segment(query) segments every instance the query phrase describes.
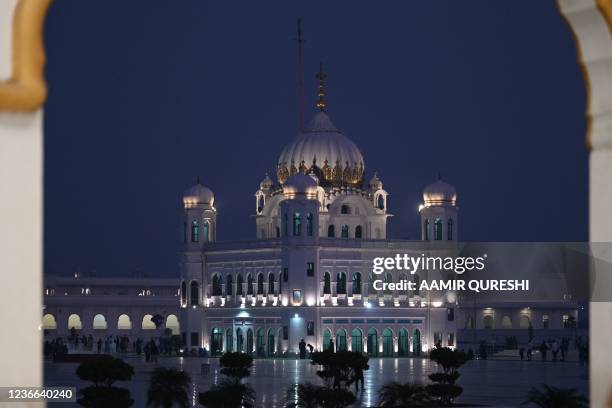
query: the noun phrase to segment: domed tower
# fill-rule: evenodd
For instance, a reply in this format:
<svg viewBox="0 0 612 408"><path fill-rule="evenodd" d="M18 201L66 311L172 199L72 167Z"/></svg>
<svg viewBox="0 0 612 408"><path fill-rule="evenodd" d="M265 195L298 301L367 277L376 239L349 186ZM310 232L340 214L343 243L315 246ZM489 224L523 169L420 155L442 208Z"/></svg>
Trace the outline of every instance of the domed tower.
<svg viewBox="0 0 612 408"><path fill-rule="evenodd" d="M319 264L318 255L319 203L317 199L318 182L314 176L298 173L286 180L283 186L283 199L280 203L281 233L283 242L282 261L284 267L283 276L283 304L290 304L294 306L313 306L318 298L318 278L315 272L315 266Z"/></svg>
<svg viewBox="0 0 612 408"><path fill-rule="evenodd" d="M279 214L280 195L284 190L284 186L290 177L300 174L307 175L316 181L316 198L319 203L319 228L318 233L320 237L355 239L386 239L386 220L388 216L386 202L387 193L382 190L382 185L364 186L365 164L362 154L356 144L336 128L326 110L327 106L323 81L326 77L321 68L317 76L319 82L317 107L319 110L294 140L283 149L276 164L276 175L280 188L273 192L263 201L263 188L258 192L257 217L258 237L265 237L273 234L276 227L282 230ZM259 205L265 201L265 206Z"/></svg>
<svg viewBox="0 0 612 408"><path fill-rule="evenodd" d="M213 192L198 182L195 185L186 190L183 195L184 213L183 236L183 240L187 248L200 248L203 243L216 241L216 225L217 211L214 206L214 197Z"/></svg>
<svg viewBox="0 0 612 408"><path fill-rule="evenodd" d="M458 236L458 218L457 195L455 187L443 181L440 177L437 181L429 185L424 189L423 196L423 203L420 207L421 223L421 240L446 241L456 241Z"/></svg>

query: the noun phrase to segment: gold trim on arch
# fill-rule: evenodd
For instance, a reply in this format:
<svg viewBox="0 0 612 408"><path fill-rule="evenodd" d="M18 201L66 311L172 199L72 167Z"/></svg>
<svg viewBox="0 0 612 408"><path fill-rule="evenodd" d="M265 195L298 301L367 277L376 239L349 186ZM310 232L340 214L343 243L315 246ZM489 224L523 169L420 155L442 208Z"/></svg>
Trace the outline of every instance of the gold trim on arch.
<svg viewBox="0 0 612 408"><path fill-rule="evenodd" d="M6 81L0 81L0 111L18 111L27 112L36 110L45 102L47 94L47 89L44 77L45 54L43 44L43 27L48 8L52 0L18 0L14 12L12 23L12 74L10 79Z"/></svg>

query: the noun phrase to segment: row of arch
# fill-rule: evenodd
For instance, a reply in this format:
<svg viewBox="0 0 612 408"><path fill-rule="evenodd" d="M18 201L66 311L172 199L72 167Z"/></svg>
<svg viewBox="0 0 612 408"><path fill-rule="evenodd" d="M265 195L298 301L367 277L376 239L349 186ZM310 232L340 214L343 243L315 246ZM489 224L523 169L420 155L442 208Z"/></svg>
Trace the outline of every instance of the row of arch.
<svg viewBox="0 0 612 408"><path fill-rule="evenodd" d="M210 235L211 226L209 221L205 220L202 226L202 231L198 220L194 219L191 223L190 228L190 240L192 243L196 243L200 242L200 239L203 238L203 241L206 242L210 241L211 233ZM188 241L188 232L187 221L184 224L184 234L183 238L185 243Z"/></svg>
<svg viewBox="0 0 612 408"><path fill-rule="evenodd" d="M434 240L443 240L443 222L441 218L435 218L434 222L433 235ZM446 225L447 229L447 240L453 240L454 232L454 222L452 218L449 218ZM430 219L426 218L423 225L424 231L424 240L430 240Z"/></svg>
<svg viewBox="0 0 612 408"><path fill-rule="evenodd" d="M340 238L349 238L351 234L350 233L350 228L347 224L343 224L340 228ZM361 225L357 225L354 230L353 235L354 238L359 239L363 238L363 228ZM336 237L336 226L332 224L328 226L327 237L332 238Z"/></svg>
<svg viewBox="0 0 612 408"><path fill-rule="evenodd" d="M364 336L362 330L358 328L354 328L350 333L350 350L362 353L366 352L370 356L376 357L377 356L390 357L395 355L396 350L394 342L394 331L390 328L386 328L382 331L379 346L379 331L375 328L370 328L366 334L366 343L364 348ZM400 328L398 332L397 341L397 355L402 356L415 355L420 355L422 351L422 346L421 333L419 329L415 329L411 337L407 328ZM336 333L333 347L336 351L349 350L349 341L346 330L341 328ZM326 350L332 348L332 332L329 328L324 330L323 341L323 349Z"/></svg>
<svg viewBox="0 0 612 408"><path fill-rule="evenodd" d="M488 314L484 315L482 320L483 328L488 329L493 329L495 325L494 322L494 315ZM519 318L519 327L522 329L528 329L531 324L531 320L528 315L521 315ZM501 328L508 329L513 329L512 318L508 315L503 315L501 322ZM466 321L466 328L473 329L475 328L475 324L473 316L469 316ZM548 321L548 316L546 315L546 321Z"/></svg>
<svg viewBox="0 0 612 408"><path fill-rule="evenodd" d="M302 216L300 212L294 212L292 220L292 236L302 236ZM314 232L313 221L313 214L309 212L305 215L306 229L306 236L313 236ZM283 220L283 232L284 236L289 236L289 231L288 225L289 223L288 214L285 213Z"/></svg>
<svg viewBox="0 0 612 408"><path fill-rule="evenodd" d="M106 330L110 327L104 314L96 314L92 320L91 328L94 330ZM164 328L171 329L173 334L180 334L180 325L177 315L171 314L166 317ZM121 314L117 319L116 328L119 330L132 330L133 327L132 320L128 314ZM83 322L79 314L72 314L68 316L67 326L69 330L79 330L83 329ZM55 315L48 313L42 317L42 326L44 330L53 330L57 329L57 321ZM142 317L141 330L155 330L156 327L152 320L152 314L147 314Z"/></svg>
<svg viewBox="0 0 612 408"><path fill-rule="evenodd" d="M257 357L274 356L282 352L282 329L269 328L267 331L262 328L255 330L251 328L244 330L238 326L235 332L230 328L224 329L216 327L211 330L211 353L213 356L222 354L224 352L243 352L249 354L255 354Z"/></svg>
<svg viewBox="0 0 612 408"><path fill-rule="evenodd" d="M257 281L255 284L252 273L247 274L246 291L244 287L244 282L241 273L236 275L236 284L235 289L236 295L261 295L276 294L281 292L282 273L276 278L275 273L269 272L266 280L264 273L257 274ZM336 294L347 294L348 282L346 272L338 272L336 275ZM212 278L212 296L223 296L223 279L220 273L215 273ZM362 276L360 272L353 272L351 275L351 294L362 294ZM200 304L200 292L198 282L194 280L190 284L190 305L195 306ZM330 272L325 272L323 278L323 294L332 294L332 281ZM225 295L234 295L233 274L227 274L225 281ZM187 289L186 282L181 282L181 298L182 304L187 305ZM383 276L383 280L387 283L393 282L393 278L390 272ZM418 289L420 279L419 276L415 274L412 279L414 280ZM408 275L402 272L399 276L400 281L408 279ZM383 292L390 294L391 290L387 289ZM415 288L414 293L418 294L419 290ZM370 283L373 279L370 275L369 279Z"/></svg>

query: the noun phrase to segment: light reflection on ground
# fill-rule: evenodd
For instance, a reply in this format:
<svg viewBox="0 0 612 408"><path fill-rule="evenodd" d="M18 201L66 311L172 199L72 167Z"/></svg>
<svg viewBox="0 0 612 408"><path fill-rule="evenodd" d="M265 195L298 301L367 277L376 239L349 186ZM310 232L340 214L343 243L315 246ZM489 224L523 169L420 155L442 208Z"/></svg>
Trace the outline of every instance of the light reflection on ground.
<svg viewBox="0 0 612 408"><path fill-rule="evenodd" d="M554 362L486 361L470 361L460 370L462 374L459 382L465 389L458 402L491 406L516 406L523 402L528 388L544 383L561 387L576 388L583 394L588 396L588 369L573 362ZM295 382L310 382L319 383L315 367L311 366L308 360L256 360L249 381L257 393L258 406L267 407L284 407L287 389ZM436 365L427 359L415 358L370 359L370 370L365 372L365 391L358 393L358 406L374 406L376 402L376 392L385 382L392 381L428 383L427 375L436 370ZM194 388L190 397L193 404L197 406L197 394L220 380L217 359L181 358L160 359L160 365L179 367L191 375ZM135 358L125 360L135 367L135 375L131 382L117 385L130 388L136 407L143 407L146 403L146 391L150 374L154 367ZM75 375L76 364L59 364L45 363L45 385L52 386L73 385L80 387L84 385ZM203 363L210 363L210 374L202 375L201 367ZM63 405L54 403L53 406L58 408Z"/></svg>

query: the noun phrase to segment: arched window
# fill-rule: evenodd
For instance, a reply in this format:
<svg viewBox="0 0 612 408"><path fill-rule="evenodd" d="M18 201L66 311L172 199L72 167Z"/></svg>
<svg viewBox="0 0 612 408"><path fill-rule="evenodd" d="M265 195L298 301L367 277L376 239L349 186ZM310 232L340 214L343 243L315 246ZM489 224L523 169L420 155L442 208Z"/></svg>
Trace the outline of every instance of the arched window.
<svg viewBox="0 0 612 408"><path fill-rule="evenodd" d="M362 227L361 225L357 225L355 229L355 238L360 239L362 238Z"/></svg>
<svg viewBox="0 0 612 408"><path fill-rule="evenodd" d="M275 348L274 331L271 327L268 331L267 348L267 354L269 357L273 357L275 352Z"/></svg>
<svg viewBox="0 0 612 408"><path fill-rule="evenodd" d="M242 274L238 274L237 277L236 294L239 295L243 295L243 281Z"/></svg>
<svg viewBox="0 0 612 408"><path fill-rule="evenodd" d="M264 207L264 195L259 195L258 199L257 200L257 210L260 214Z"/></svg>
<svg viewBox="0 0 612 408"><path fill-rule="evenodd" d="M233 352L233 333L231 328L228 328L226 331L226 352Z"/></svg>
<svg viewBox="0 0 612 408"><path fill-rule="evenodd" d="M325 329L323 337L323 345L322 343L323 349L324 351L329 349L330 347L330 341L332 337L331 332L329 329Z"/></svg>
<svg viewBox="0 0 612 408"><path fill-rule="evenodd" d="M394 352L393 341L393 333L391 329L390 328L386 328L383 332L383 356L388 357L389 357L393 356Z"/></svg>
<svg viewBox="0 0 612 408"><path fill-rule="evenodd" d="M206 242L210 241L210 223L207 221L205 221L203 227L204 241Z"/></svg>
<svg viewBox="0 0 612 408"><path fill-rule="evenodd" d="M421 334L419 329L415 329L413 337L413 355L418 356L421 354L422 349L421 338Z"/></svg>
<svg viewBox="0 0 612 408"><path fill-rule="evenodd" d="M96 330L103 330L107 329L107 322L105 316L101 314L96 314L93 319L93 329Z"/></svg>
<svg viewBox="0 0 612 408"><path fill-rule="evenodd" d="M356 328L352 330L351 335L351 351L361 353L363 353L363 344L362 333L360 329Z"/></svg>
<svg viewBox="0 0 612 408"><path fill-rule="evenodd" d="M349 236L349 226L345 224L341 226L341 237L344 238L348 238Z"/></svg>
<svg viewBox="0 0 612 408"><path fill-rule="evenodd" d="M301 215L299 212L295 212L293 218L293 235L296 236L300 236L301 234Z"/></svg>
<svg viewBox="0 0 612 408"><path fill-rule="evenodd" d="M337 293L340 294L346 294L346 275L344 272L340 272L337 276Z"/></svg>
<svg viewBox="0 0 612 408"><path fill-rule="evenodd" d="M440 218L436 218L434 222L434 240L442 240L442 221Z"/></svg>
<svg viewBox="0 0 612 408"><path fill-rule="evenodd" d="M69 330L73 329L78 330L82 329L82 322L80 316L77 314L71 314L68 319L68 326Z"/></svg>
<svg viewBox="0 0 612 408"><path fill-rule="evenodd" d="M472 316L469 316L467 319L466 324L466 328L469 329L473 329L475 328L474 319Z"/></svg>
<svg viewBox="0 0 612 408"><path fill-rule="evenodd" d="M385 209L385 202L384 198L382 194L379 194L377 198L377 205L378 209L383 210Z"/></svg>
<svg viewBox="0 0 612 408"><path fill-rule="evenodd" d="M262 295L264 294L264 277L262 273L258 274L257 283L257 294Z"/></svg>
<svg viewBox="0 0 612 408"><path fill-rule="evenodd" d="M42 322L43 330L53 330L57 329L57 323L55 318L54 315L50 314L45 314L43 317Z"/></svg>
<svg viewBox="0 0 612 408"><path fill-rule="evenodd" d="M277 225L275 228L276 233L276 237L279 238L280 238L280 229Z"/></svg>
<svg viewBox="0 0 612 408"><path fill-rule="evenodd" d="M248 329L247 332L246 350L247 354L251 355L253 352L253 331L252 329Z"/></svg>
<svg viewBox="0 0 612 408"><path fill-rule="evenodd" d="M450 217L447 223L447 240L453 240L453 221Z"/></svg>
<svg viewBox="0 0 612 408"><path fill-rule="evenodd" d="M519 325L521 329L526 329L529 327L530 323L530 319L528 315L522 315L520 316Z"/></svg>
<svg viewBox="0 0 612 408"><path fill-rule="evenodd" d="M181 301L182 305L186 305L187 299L187 292L186 283L183 281L181 284Z"/></svg>
<svg viewBox="0 0 612 408"><path fill-rule="evenodd" d="M243 332L241 328L237 328L236 331L236 351L239 352L243 352L244 350L244 337Z"/></svg>
<svg viewBox="0 0 612 408"><path fill-rule="evenodd" d="M388 284L393 282L392 274L388 272L385 276L384 282ZM384 293L387 294L392 294L393 292L390 288L389 290L389 285L386 285L385 288Z"/></svg>
<svg viewBox="0 0 612 408"><path fill-rule="evenodd" d="M273 273L269 273L268 278L268 294L274 294L275 290L274 285L275 287L275 280L274 275Z"/></svg>
<svg viewBox="0 0 612 408"><path fill-rule="evenodd" d="M346 351L347 349L347 345L346 330L342 329L341 329L337 331L336 343L336 347L337 351Z"/></svg>
<svg viewBox="0 0 612 408"><path fill-rule="evenodd" d="M221 277L218 273L213 275L212 284L212 295L215 296L221 296L222 294L222 282Z"/></svg>
<svg viewBox="0 0 612 408"><path fill-rule="evenodd" d="M231 274L228 274L226 277L226 295L233 295L233 278Z"/></svg>
<svg viewBox="0 0 612 408"><path fill-rule="evenodd" d="M489 315L485 315L483 319L483 325L485 329L492 329L493 327L493 316Z"/></svg>
<svg viewBox="0 0 612 408"><path fill-rule="evenodd" d="M313 215L312 213L308 213L306 219L307 232L307 236L313 236Z"/></svg>
<svg viewBox="0 0 612 408"><path fill-rule="evenodd" d="M327 236L331 238L334 238L335 236L335 226L333 225L329 225L328 228L328 232Z"/></svg>
<svg viewBox="0 0 612 408"><path fill-rule="evenodd" d="M350 214L350 207L347 205L345 204L341 206L341 214Z"/></svg>
<svg viewBox="0 0 612 408"><path fill-rule="evenodd" d="M401 356L408 356L409 352L409 339L408 332L405 328L401 328L399 331L398 338L398 355Z"/></svg>
<svg viewBox="0 0 612 408"><path fill-rule="evenodd" d="M195 306L199 305L199 285L197 281L192 281L190 285L190 305Z"/></svg>
<svg viewBox="0 0 612 408"><path fill-rule="evenodd" d="M513 328L512 327L512 322L510 316L506 315L504 317L503 315L501 326L502 324L502 328L509 329Z"/></svg>
<svg viewBox="0 0 612 408"><path fill-rule="evenodd" d="M429 240L429 220L425 218L423 226L424 234L423 233L424 240Z"/></svg>
<svg viewBox="0 0 612 408"><path fill-rule="evenodd" d="M355 294L361 294L361 275L359 272L355 272L354 274L353 272L352 283L352 293Z"/></svg>
<svg viewBox="0 0 612 408"><path fill-rule="evenodd" d="M132 329L132 325L130 317L126 314L123 314L118 317L117 325L117 329L120 330L130 330Z"/></svg>
<svg viewBox="0 0 612 408"><path fill-rule="evenodd" d="M195 242L199 242L199 224L197 220L193 220L191 226L191 241L195 243Z"/></svg>
<svg viewBox="0 0 612 408"><path fill-rule="evenodd" d="M256 352L257 356L261 357L265 356L265 341L264 332L261 328L257 330Z"/></svg>
<svg viewBox="0 0 612 408"><path fill-rule="evenodd" d="M372 328L368 330L367 339L367 352L369 356L377 356L378 354L378 343L377 330L374 328Z"/></svg>
<svg viewBox="0 0 612 408"><path fill-rule="evenodd" d="M247 295L253 295L253 279L251 274L248 274L247 279Z"/></svg>
<svg viewBox="0 0 612 408"><path fill-rule="evenodd" d="M141 326L143 330L153 330L157 329L155 324L152 320L153 316L150 314L146 314L145 316L144 314L142 321Z"/></svg>
<svg viewBox="0 0 612 408"><path fill-rule="evenodd" d="M324 276L323 293L326 294L330 294L331 292L331 279L330 274L329 272L325 272Z"/></svg>
<svg viewBox="0 0 612 408"><path fill-rule="evenodd" d="M211 353L213 356L217 356L221 354L223 350L223 333L222 329L216 327L212 329L211 334Z"/></svg>
<svg viewBox="0 0 612 408"><path fill-rule="evenodd" d="M180 326L179 321L177 316L173 314L169 314L166 318L165 324L165 328L171 330L173 335L179 335L180 333Z"/></svg>

